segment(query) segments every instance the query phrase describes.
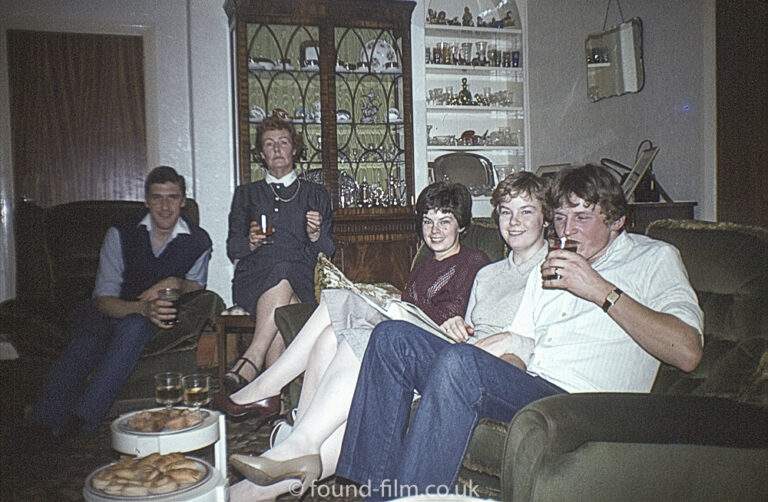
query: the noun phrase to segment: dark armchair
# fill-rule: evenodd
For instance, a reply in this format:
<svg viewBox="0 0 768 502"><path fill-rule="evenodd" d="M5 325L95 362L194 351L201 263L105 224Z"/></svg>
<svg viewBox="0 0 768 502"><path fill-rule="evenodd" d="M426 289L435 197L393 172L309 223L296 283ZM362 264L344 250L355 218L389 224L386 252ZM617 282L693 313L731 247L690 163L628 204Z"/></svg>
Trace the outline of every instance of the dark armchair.
<svg viewBox="0 0 768 502"><path fill-rule="evenodd" d="M16 247L16 297L0 304L0 331L8 336L20 355L13 378L23 380L13 383L23 386L32 398L44 380L51 366L68 343L66 327L67 314L76 303L89 297L93 288L102 241L108 227L120 219L144 214L147 210L143 202L129 201L79 201L46 208L21 200L16 205L14 216ZM190 314L180 314L178 324L173 329L161 331L145 349L131 377L124 387L121 398L153 396L152 374L161 371L193 372L197 366L196 350L199 336L206 322L214 322L215 316L226 306L215 292L203 291L184 295L181 300ZM194 222L199 221L198 207L194 200L188 198L183 214Z"/></svg>
<svg viewBox="0 0 768 502"><path fill-rule="evenodd" d="M474 433L460 473L459 484L479 486L480 495L505 500L768 500L768 485L765 481L768 470L768 230L725 223L675 220L660 220L651 224L646 234L674 244L680 251L705 315L703 360L696 370L688 374L663 364L650 394L582 394L560 395L536 401L519 412L508 424L483 419Z"/></svg>

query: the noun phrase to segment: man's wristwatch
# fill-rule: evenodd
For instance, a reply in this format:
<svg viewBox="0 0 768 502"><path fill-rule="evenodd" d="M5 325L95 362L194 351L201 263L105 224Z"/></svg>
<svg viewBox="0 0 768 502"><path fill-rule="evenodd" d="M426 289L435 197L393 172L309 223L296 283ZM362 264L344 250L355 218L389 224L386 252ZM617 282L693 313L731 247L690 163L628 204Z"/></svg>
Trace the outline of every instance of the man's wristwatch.
<svg viewBox="0 0 768 502"><path fill-rule="evenodd" d="M602 310L607 313L611 306L613 306L623 293L623 291L618 288L616 288L609 292L602 306Z"/></svg>

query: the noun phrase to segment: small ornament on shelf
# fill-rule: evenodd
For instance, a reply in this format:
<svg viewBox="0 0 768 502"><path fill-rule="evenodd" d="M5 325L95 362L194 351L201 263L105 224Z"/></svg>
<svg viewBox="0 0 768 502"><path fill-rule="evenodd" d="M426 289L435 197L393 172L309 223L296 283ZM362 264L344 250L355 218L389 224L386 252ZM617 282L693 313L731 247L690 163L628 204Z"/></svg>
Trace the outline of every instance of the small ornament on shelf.
<svg viewBox="0 0 768 502"><path fill-rule="evenodd" d="M447 15L446 15L445 11L438 12L430 8L428 11L428 16L426 20L427 24L432 24L443 25L450 24L447 19Z"/></svg>
<svg viewBox="0 0 768 502"><path fill-rule="evenodd" d="M472 96L467 87L467 78L462 78L462 88L459 92L457 98L458 103L456 104L463 105L472 105L477 104L473 102Z"/></svg>
<svg viewBox="0 0 768 502"><path fill-rule="evenodd" d="M506 16L502 19L502 23L503 27L514 27L516 23L514 18L512 15L512 11L507 11Z"/></svg>
<svg viewBox="0 0 768 502"><path fill-rule="evenodd" d="M375 92L372 90L365 96L369 102L366 102L361 103L361 107L362 115L361 123L366 124L371 124L376 122L379 106L375 100L376 96Z"/></svg>
<svg viewBox="0 0 768 502"><path fill-rule="evenodd" d="M473 17L468 6L465 6L462 18L462 25L465 26L474 26L473 19Z"/></svg>
<svg viewBox="0 0 768 502"><path fill-rule="evenodd" d="M370 207L371 203L370 191L365 174L362 181L359 186L359 195L357 203L357 207Z"/></svg>

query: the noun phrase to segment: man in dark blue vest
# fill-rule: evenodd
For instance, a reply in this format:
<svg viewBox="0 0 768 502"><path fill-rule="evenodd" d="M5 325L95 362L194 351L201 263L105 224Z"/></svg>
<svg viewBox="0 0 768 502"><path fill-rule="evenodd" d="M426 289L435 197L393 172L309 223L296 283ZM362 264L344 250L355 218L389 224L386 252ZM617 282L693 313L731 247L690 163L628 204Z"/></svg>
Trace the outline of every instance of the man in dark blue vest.
<svg viewBox="0 0 768 502"><path fill-rule="evenodd" d="M71 315L70 343L55 365L25 425L56 437L81 429L91 432L95 430L114 402L122 386L131 374L143 348L161 329L168 328L176 317L176 310L171 302L158 299L158 291L165 288L176 288L183 294L205 288L212 245L208 233L180 215L185 203L185 180L172 167L160 166L150 172L145 183L145 204L149 211L142 219L123 222L109 228L101 249L99 265L92 297L77 307Z"/></svg>

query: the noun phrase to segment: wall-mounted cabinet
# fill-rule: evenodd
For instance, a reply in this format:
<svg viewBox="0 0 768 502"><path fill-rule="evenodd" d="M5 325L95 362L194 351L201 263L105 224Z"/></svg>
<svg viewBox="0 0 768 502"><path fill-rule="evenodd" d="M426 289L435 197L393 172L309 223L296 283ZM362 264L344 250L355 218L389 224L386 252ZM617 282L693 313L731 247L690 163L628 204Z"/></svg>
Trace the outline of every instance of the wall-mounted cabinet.
<svg viewBox="0 0 768 502"><path fill-rule="evenodd" d="M297 174L324 184L330 193L334 208L335 232L339 245L335 260L355 279L389 281L402 286L408 273L409 257L415 253L416 240L412 215L414 195L410 27L410 19L415 3L398 1L310 0L226 0L224 7L229 16L234 70L237 173L239 184L263 179L264 172L254 146L256 127L266 116L278 115L293 123L304 139L306 153L296 166ZM390 263L393 250L402 253L404 265Z"/></svg>

